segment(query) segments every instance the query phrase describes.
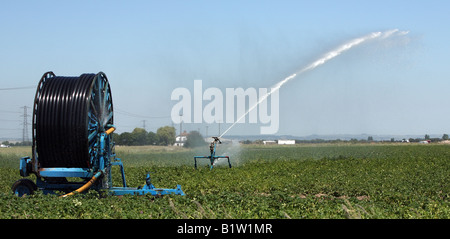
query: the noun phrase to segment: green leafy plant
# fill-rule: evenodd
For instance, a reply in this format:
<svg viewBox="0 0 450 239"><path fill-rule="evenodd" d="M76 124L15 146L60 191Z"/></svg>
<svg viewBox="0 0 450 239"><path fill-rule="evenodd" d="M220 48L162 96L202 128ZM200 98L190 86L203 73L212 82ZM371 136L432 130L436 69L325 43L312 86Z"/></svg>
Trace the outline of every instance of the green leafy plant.
<svg viewBox="0 0 450 239"><path fill-rule="evenodd" d="M186 196L167 196L156 198L148 195L144 196L103 197L100 193L94 191L65 198L60 198L55 195L44 195L40 192L21 198L14 196L11 191L11 185L20 178L18 171L19 158L25 156L30 150L26 146L12 153L0 150L0 218L189 218L450 218L450 185L448 179L450 164L450 151L447 145L387 144L329 144L311 145L279 146L241 145L231 158L234 167L218 166L210 171L206 164L195 171L193 164L193 157L198 151L180 148L156 146L126 147L119 147L115 150L124 162L128 185L132 187L142 186L145 182L145 174L152 171L152 183L158 187L172 188L177 184L181 184ZM114 176L114 181L120 182L120 176L117 172ZM226 151L225 147L218 149Z"/></svg>

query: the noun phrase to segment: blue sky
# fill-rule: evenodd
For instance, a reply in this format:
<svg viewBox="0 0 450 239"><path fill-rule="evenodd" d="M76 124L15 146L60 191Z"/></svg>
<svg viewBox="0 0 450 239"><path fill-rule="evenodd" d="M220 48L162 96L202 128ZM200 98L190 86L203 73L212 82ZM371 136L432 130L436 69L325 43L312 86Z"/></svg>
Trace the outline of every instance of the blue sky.
<svg viewBox="0 0 450 239"><path fill-rule="evenodd" d="M404 38L368 43L351 50L314 70L293 80L280 90L280 128L278 134L288 134L301 136L313 134L437 134L450 133L450 115L448 91L450 84L450 70L448 57L450 53L449 0L403 1L284 1L31 1L2 1L0 12L0 89L19 87L35 86L44 72L53 71L56 75L67 76L104 71L110 80L115 108L115 122L120 132L129 131L146 123L146 129L154 131L160 126L171 125L170 111L175 102L170 100L171 91L179 87L192 89L194 80L201 79L204 87L231 88L268 88L344 42L371 32L397 29L410 32ZM35 88L16 90L0 90L0 137L21 137L23 106L32 106ZM237 125L229 134L259 134L259 125ZM198 130L205 134L205 124L183 125L186 130ZM216 123L208 126L210 135L219 129Z"/></svg>

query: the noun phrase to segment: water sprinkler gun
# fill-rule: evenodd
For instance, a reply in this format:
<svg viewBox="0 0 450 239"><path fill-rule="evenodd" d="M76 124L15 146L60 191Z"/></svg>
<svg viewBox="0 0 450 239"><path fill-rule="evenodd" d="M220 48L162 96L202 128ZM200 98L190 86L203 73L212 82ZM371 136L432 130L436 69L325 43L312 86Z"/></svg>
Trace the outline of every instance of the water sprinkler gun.
<svg viewBox="0 0 450 239"><path fill-rule="evenodd" d="M217 144L221 144L222 143L219 138L220 137L213 137L212 136L213 140L210 145L210 156L194 156L195 163L195 167L197 170L197 159L204 158L210 159L210 170L212 170L216 162L221 158L226 158L228 161L229 168L231 168L231 165L229 156L217 156L215 155L216 151L216 148Z"/></svg>

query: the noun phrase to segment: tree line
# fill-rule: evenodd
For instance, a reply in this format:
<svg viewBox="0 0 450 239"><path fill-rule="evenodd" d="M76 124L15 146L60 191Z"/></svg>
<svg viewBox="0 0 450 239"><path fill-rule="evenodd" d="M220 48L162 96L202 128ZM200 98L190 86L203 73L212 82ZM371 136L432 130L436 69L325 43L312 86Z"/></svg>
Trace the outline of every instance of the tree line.
<svg viewBox="0 0 450 239"><path fill-rule="evenodd" d="M345 142L354 143L361 143L384 142L409 142L413 143L414 142L429 141L433 143L450 140L450 136L447 134L443 134L442 138L432 138L427 134L422 138L412 138L406 139L404 138L400 140L393 138L389 140L380 140L378 141L373 138L374 137L369 135L367 139L360 139L352 138L348 140L346 139L308 139L302 140L296 139L295 142L297 144L305 144L312 143L310 144L327 143L341 143ZM264 144L264 139L253 140L241 140L240 143L245 144ZM273 140L277 143L278 140Z"/></svg>
<svg viewBox="0 0 450 239"><path fill-rule="evenodd" d="M156 145L166 146L170 145L174 145L176 138L176 132L174 127L165 126L158 129L156 133L152 132L148 132L142 128L136 128L131 132L124 132L120 134L113 133L113 139L116 145L131 146ZM207 145L202 136L198 131L192 131L187 134L187 139L184 143L184 147L191 148Z"/></svg>
<svg viewBox="0 0 450 239"><path fill-rule="evenodd" d="M156 133L151 131L149 132L142 128L136 128L131 132L113 133L113 139L116 145L131 146L155 145L164 146L174 145L176 138L176 131L174 127L169 126L165 126L157 129ZM184 147L192 148L207 145L202 136L198 131L192 131L187 134L187 139L184 143ZM28 146L32 145L32 142L20 142L12 143L8 141L3 141L2 144L8 146Z"/></svg>
<svg viewBox="0 0 450 239"><path fill-rule="evenodd" d="M113 139L116 145L136 146L147 145L164 145L162 146L173 145L175 142L176 136L176 132L174 127L169 126L159 127L156 133L151 131L149 132L142 128L136 128L131 132L124 132L120 134L113 133Z"/></svg>

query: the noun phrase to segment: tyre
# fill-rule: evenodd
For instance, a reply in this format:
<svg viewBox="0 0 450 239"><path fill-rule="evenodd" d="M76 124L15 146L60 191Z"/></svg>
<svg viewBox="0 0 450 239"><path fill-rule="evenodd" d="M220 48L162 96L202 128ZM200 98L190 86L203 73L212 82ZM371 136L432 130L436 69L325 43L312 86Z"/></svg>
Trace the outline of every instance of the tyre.
<svg viewBox="0 0 450 239"><path fill-rule="evenodd" d="M37 189L37 187L35 183L29 179L21 179L17 181L12 185L12 190L14 193L16 195L20 197L24 196L25 195L32 195Z"/></svg>

